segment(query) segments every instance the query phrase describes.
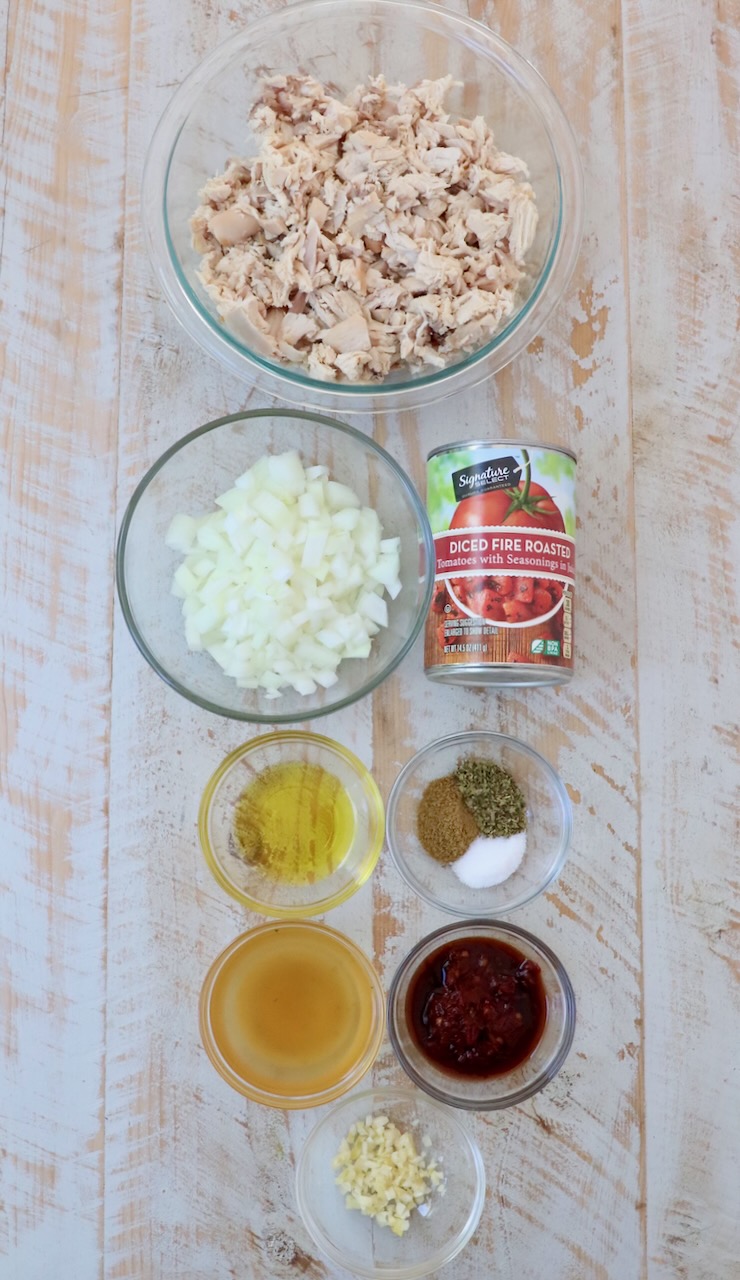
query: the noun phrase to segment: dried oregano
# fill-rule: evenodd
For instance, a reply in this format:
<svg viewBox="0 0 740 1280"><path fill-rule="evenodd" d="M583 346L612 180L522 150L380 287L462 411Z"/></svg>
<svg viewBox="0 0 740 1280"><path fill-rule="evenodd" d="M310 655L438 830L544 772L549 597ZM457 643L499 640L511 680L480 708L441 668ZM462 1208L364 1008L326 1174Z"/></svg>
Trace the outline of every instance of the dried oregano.
<svg viewBox="0 0 740 1280"><path fill-rule="evenodd" d="M489 837L508 837L526 829L526 800L519 786L508 772L493 761L467 756L458 762L454 776L465 803L473 815L482 834Z"/></svg>

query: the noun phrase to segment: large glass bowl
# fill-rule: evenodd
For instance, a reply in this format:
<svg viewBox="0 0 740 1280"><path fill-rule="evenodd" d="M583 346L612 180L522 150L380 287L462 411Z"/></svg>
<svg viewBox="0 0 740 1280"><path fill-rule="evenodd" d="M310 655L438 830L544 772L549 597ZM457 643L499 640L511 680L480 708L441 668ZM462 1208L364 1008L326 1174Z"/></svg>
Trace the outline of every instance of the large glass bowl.
<svg viewBox="0 0 740 1280"><path fill-rule="evenodd" d="M296 1171L296 1195L301 1216L315 1244L332 1261L356 1275L391 1280L409 1280L435 1273L462 1250L477 1229L485 1198L485 1171L480 1151L463 1123L448 1109L431 1102L420 1092L407 1089L378 1088L353 1094L331 1109L318 1123L304 1143ZM332 1161L352 1124L385 1114L403 1132L411 1133L416 1149L427 1160L436 1161L445 1181L411 1217L409 1228L400 1238L359 1211L346 1209L343 1195L335 1184Z"/></svg>
<svg viewBox="0 0 740 1280"><path fill-rule="evenodd" d="M504 916L532 901L559 875L567 856L572 830L572 806L563 783L549 762L527 744L506 735L488 731L468 731L437 740L418 752L401 770L390 793L387 808L387 840L392 858L403 879L419 896L436 908L461 916ZM506 881L488 888L472 888L461 882L450 865L438 862L423 848L417 833L417 812L424 790L432 780L451 774L460 760L467 755L490 760L506 770L520 787L527 805L527 848L519 867Z"/></svg>
<svg viewBox="0 0 740 1280"><path fill-rule="evenodd" d="M386 678L408 652L421 627L431 599L434 561L433 542L424 508L410 480L392 457L369 437L333 419L287 410L238 413L206 424L169 448L140 481L128 505L119 534L116 571L119 595L124 616L137 646L155 671L177 692L209 711L243 721L279 724L300 721L334 711L369 693ZM231 487L235 478L266 453L297 449L305 465L325 464L333 478L352 487L363 503L376 508L386 537L401 537L401 590L395 600L388 600L389 624L376 635L368 659L345 659L338 668L338 683L307 696L286 688L279 698L268 699L262 690L242 690L206 652L191 652L186 645L180 601L170 594L173 574L182 558L167 547L164 540L171 520L177 513L204 514L214 509L215 497Z"/></svg>
<svg viewBox="0 0 740 1280"><path fill-rule="evenodd" d="M498 1110L522 1103L542 1089L557 1075L569 1053L575 1032L576 1004L572 984L560 960L544 942L526 931L508 923L482 920L469 920L446 926L426 936L402 960L391 983L388 998L388 1030L391 1043L401 1065L416 1085L438 1101L460 1109L476 1111ZM420 1050L409 1028L407 1013L407 998L416 974L442 946L482 938L513 947L528 960L539 966L546 997L546 1017L542 1036L529 1057L509 1072L484 1078L454 1074L441 1068Z"/></svg>
<svg viewBox="0 0 740 1280"><path fill-rule="evenodd" d="M142 209L146 243L159 281L174 314L192 338L233 373L290 402L304 405L308 400L348 412L418 406L480 382L507 364L537 335L564 292L579 254L583 217L582 172L573 133L552 91L533 66L490 29L466 16L413 0L311 0L264 15L212 52L179 87L156 128L145 168ZM470 117L481 114L493 128L499 146L527 162L539 209L539 224L517 310L493 340L458 363L432 373L401 368L381 383L328 384L252 351L220 322L216 307L197 278L199 256L191 246L189 220L198 203L198 190L234 156L249 157L259 150L247 118L265 76L277 73L307 73L345 93L374 74L409 84L451 73L457 83L449 95L449 110Z"/></svg>

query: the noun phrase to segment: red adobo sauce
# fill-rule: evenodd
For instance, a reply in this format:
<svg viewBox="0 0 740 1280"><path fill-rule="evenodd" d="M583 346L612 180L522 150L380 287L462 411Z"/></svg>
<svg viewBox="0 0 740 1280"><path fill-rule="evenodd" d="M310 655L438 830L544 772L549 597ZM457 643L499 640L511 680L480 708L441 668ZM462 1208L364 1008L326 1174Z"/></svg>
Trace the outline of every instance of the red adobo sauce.
<svg viewBox="0 0 740 1280"><path fill-rule="evenodd" d="M443 946L429 956L414 977L407 995L406 1014L409 1029L420 1050L440 1068L460 1075L483 1078L500 1075L515 1068L531 1054L542 1036L546 1020L547 1000L539 966L506 943L482 937L472 937Z"/></svg>

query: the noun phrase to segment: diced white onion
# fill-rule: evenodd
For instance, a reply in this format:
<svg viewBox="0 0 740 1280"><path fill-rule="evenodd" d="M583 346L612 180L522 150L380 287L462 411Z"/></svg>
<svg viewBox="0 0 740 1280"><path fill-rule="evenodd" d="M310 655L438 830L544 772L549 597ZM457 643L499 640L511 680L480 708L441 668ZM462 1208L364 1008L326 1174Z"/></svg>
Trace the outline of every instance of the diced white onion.
<svg viewBox="0 0 740 1280"><path fill-rule="evenodd" d="M166 540L168 546L173 550L182 554L186 554L191 550L197 531L196 520L186 515L181 515L174 518L169 527Z"/></svg>
<svg viewBox="0 0 740 1280"><path fill-rule="evenodd" d="M352 488L331 479L325 466L305 467L295 450L278 455L266 455L236 479L234 487L217 497L215 510L205 517L175 516L166 535L167 546L185 557L174 573L172 593L182 601L186 643L192 651L206 651L242 689L261 689L267 697L277 697L287 686L306 696L336 683L338 666L345 657L368 658L374 634L389 624L385 592L393 600L400 591L400 540L385 537L376 511L363 505Z"/></svg>

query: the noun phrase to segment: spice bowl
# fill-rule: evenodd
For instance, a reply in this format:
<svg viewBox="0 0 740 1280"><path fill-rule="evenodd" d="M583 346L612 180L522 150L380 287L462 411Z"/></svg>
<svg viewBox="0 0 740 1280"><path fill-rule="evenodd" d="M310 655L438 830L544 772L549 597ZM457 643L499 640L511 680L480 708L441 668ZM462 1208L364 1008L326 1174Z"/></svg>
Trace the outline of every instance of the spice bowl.
<svg viewBox="0 0 740 1280"><path fill-rule="evenodd" d="M417 1091L406 1088L377 1088L353 1094L336 1105L320 1120L305 1141L296 1169L296 1198L306 1229L317 1247L334 1263L362 1277L383 1277L387 1280L413 1280L439 1270L463 1249L477 1229L485 1198L485 1171L481 1155L464 1122L449 1109L436 1104ZM346 1208L343 1192L336 1186L333 1160L352 1124L385 1115L403 1133L410 1133L416 1150L426 1162L435 1161L444 1177L442 1182L410 1216L408 1229L400 1237L357 1210Z"/></svg>
<svg viewBox="0 0 740 1280"><path fill-rule="evenodd" d="M304 919L263 924L240 935L214 960L206 976L200 996L200 1027L202 1042L212 1064L227 1084L256 1103L283 1110L311 1108L333 1101L357 1084L371 1067L380 1048L385 1028L383 989L370 960L350 938L324 925Z"/></svg>
<svg viewBox="0 0 740 1280"><path fill-rule="evenodd" d="M201 802L198 821L199 835L206 862L219 885L246 908L286 920L322 913L344 902L368 880L377 862L384 838L383 803L375 781L355 755L331 739L308 732L284 730L254 738L228 755L207 783ZM270 825L267 831L260 829L263 819Z"/></svg>
<svg viewBox="0 0 740 1280"><path fill-rule="evenodd" d="M401 770L390 793L387 808L387 841L394 864L405 881L421 898L440 909L457 916L496 917L506 915L536 898L559 875L566 858L572 831L572 810L569 797L556 771L538 752L515 738L489 731L472 731L441 738L418 752ZM524 796L526 807L526 851L517 869L502 883L486 888L472 888L460 881L449 862L440 862L423 848L417 828L420 803L430 782L451 775L461 760L471 757L495 763L512 777ZM450 815L436 814L441 824Z"/></svg>
<svg viewBox="0 0 740 1280"><path fill-rule="evenodd" d="M473 919L436 930L421 940L402 961L391 982L388 998L388 1033L397 1059L414 1084L438 1101L463 1110L481 1111L496 1110L518 1105L541 1090L558 1074L570 1050L575 1030L576 1006L572 985L560 960L544 942L526 931L508 923ZM537 984L541 1018L523 1056L508 1069L476 1075L470 1068L470 1046L480 1049L488 1033L483 1025L492 1013L471 1002L470 986L453 991L450 967L455 955L493 947L512 954L539 973ZM454 1069L424 1050L417 1033L426 976L441 973L441 986L449 992L451 1017L464 1017L463 1069ZM510 996L503 992L500 1010L496 1009L497 992L492 990L493 1018L512 1019ZM505 1042L511 1021L491 1030L493 1037L501 1031ZM480 1018L478 1040L471 1039L473 1020ZM454 1029L445 1028L445 1046L453 1043ZM429 1028L429 996L422 1015ZM433 1013L438 1017L443 1006L437 1004Z"/></svg>

